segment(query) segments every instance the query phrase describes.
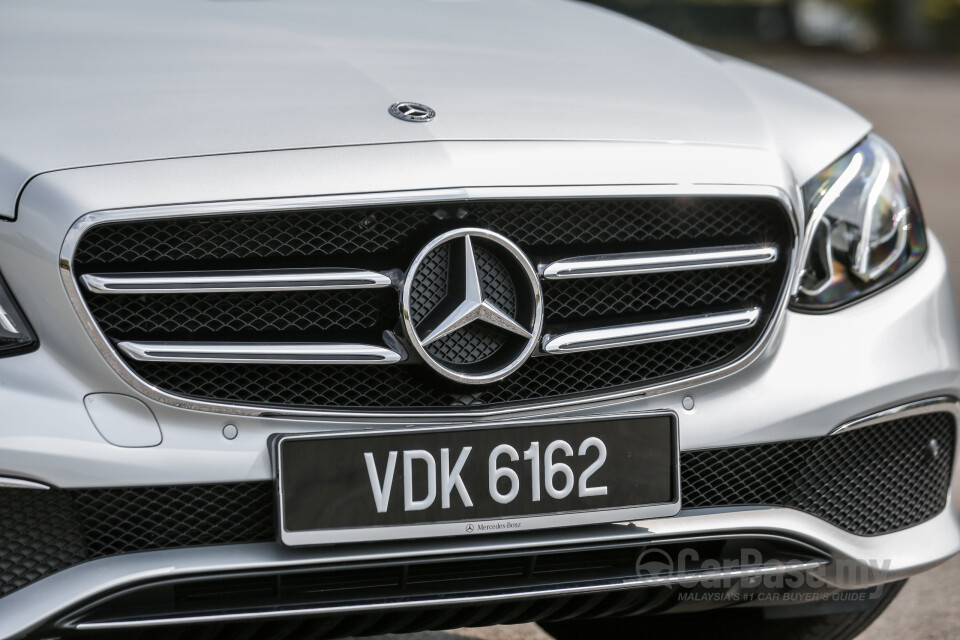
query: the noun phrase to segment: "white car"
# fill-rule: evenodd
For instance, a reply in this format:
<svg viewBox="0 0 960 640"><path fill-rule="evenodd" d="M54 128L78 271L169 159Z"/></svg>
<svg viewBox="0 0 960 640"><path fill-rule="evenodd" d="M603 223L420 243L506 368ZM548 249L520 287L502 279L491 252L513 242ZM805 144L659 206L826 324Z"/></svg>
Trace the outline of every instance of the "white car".
<svg viewBox="0 0 960 640"><path fill-rule="evenodd" d="M960 377L959 330L943 250L924 222L911 182L897 154L862 117L815 91L750 64L688 46L647 26L585 4L541 1L147 2L6 0L0 14L0 638L316 638L537 621L557 638L750 634L756 637L852 637L884 609L907 578L945 561L960 549L960 532L950 498Z"/></svg>

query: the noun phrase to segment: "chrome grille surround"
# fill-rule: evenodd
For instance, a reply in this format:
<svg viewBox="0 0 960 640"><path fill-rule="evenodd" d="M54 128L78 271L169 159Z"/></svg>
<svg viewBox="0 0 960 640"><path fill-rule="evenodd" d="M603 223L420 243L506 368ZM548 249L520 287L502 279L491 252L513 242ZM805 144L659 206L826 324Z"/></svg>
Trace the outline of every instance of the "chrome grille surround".
<svg viewBox="0 0 960 640"><path fill-rule="evenodd" d="M487 417L533 410L540 411L570 406L592 406L613 400L654 395L708 381L742 369L755 360L774 334L783 315L789 293L794 287L798 223L796 210L789 196L778 188L762 186L664 186L608 187L473 188L254 201L224 202L189 205L174 205L88 213L73 225L61 248L61 277L83 325L100 352L121 378L142 394L159 402L189 409L237 415L329 416L348 420L372 417L402 420L421 417L425 421L448 420L452 417ZM102 332L86 303L74 266L74 254L84 233L97 226L112 223L170 218L282 213L307 210L390 205L429 205L455 201L506 200L517 202L525 200L563 200L651 198L744 198L771 200L778 204L789 224L791 235L788 244L780 247L785 261L784 278L779 295L757 339L748 350L718 367L679 378L647 384L633 384L626 388L590 391L571 397L559 397L518 402L505 406L488 406L466 409L439 407L424 411L417 408L383 409L309 407L249 404L200 399L171 393L148 382L134 371L118 354L110 340ZM388 335L386 348L402 347L391 342Z"/></svg>

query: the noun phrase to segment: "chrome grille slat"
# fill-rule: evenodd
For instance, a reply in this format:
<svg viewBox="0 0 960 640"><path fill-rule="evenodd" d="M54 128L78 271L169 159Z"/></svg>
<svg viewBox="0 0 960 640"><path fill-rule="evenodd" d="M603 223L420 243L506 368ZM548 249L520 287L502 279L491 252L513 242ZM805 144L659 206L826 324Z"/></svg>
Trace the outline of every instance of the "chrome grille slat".
<svg viewBox="0 0 960 640"><path fill-rule="evenodd" d="M748 265L769 264L777 261L778 249L773 245L756 245L661 251L575 257L558 260L540 268L542 277L547 280L579 278L608 277L693 270L725 268Z"/></svg>
<svg viewBox="0 0 960 640"><path fill-rule="evenodd" d="M404 360L404 354L378 345L330 343L300 344L211 343L195 342L119 342L117 348L132 359L142 362L202 362L222 364L232 363L239 364L389 364Z"/></svg>
<svg viewBox="0 0 960 640"><path fill-rule="evenodd" d="M84 274L80 280L91 293L106 294L222 293L243 292L300 291L383 288L391 286L393 280L386 274L358 269L329 268L325 269L287 269L244 271L93 274Z"/></svg>
<svg viewBox="0 0 960 640"><path fill-rule="evenodd" d="M568 353L598 349L608 349L708 335L751 328L757 323L761 312L760 307L741 311L705 314L674 319L595 328L571 332L558 335L546 335L542 341L542 348L545 353L552 354Z"/></svg>

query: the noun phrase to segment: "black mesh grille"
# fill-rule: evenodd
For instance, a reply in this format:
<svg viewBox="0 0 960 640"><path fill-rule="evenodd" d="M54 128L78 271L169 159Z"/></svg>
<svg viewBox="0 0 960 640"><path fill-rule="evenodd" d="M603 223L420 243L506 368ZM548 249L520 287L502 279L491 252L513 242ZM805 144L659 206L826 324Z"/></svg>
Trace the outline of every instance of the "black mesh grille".
<svg viewBox="0 0 960 640"><path fill-rule="evenodd" d="M374 329L396 320L398 314L393 296L382 291L346 291L332 292L235 293L140 295L102 295L89 297L88 305L105 333L129 340L195 339L237 339L243 335L255 334L251 338L263 338L262 334L301 333Z"/></svg>
<svg viewBox="0 0 960 640"><path fill-rule="evenodd" d="M703 270L611 278L595 278L544 282L545 318L549 321L564 321L629 316L642 313L691 311L709 307L735 305L762 305L779 283L771 282L775 275L772 270L752 267L743 267L720 270Z"/></svg>
<svg viewBox="0 0 960 640"><path fill-rule="evenodd" d="M813 514L834 525L858 535L870 536L899 530L930 519L945 508L953 461L955 426L952 414L936 413L893 421L885 424L824 438L741 447L684 452L681 456L683 507L688 508L734 505L772 505L790 507Z"/></svg>
<svg viewBox="0 0 960 640"><path fill-rule="evenodd" d="M599 353L533 358L504 382L483 387L450 382L417 360L390 366L163 364L126 361L137 374L167 391L196 398L250 404L309 406L313 408L441 408L527 402L661 381L716 368L744 354L756 343L769 321L785 282L793 236L785 211L777 201L758 198L639 198L452 202L167 219L106 224L93 227L80 239L73 264L75 274L280 268L343 267L404 271L426 243L445 231L466 226L487 228L514 240L536 265L575 255L772 243L781 249L777 263L745 267L616 278L544 282L545 333L757 306L763 311L755 328L707 339L689 339ZM106 295L83 292L92 314L109 340L173 341L177 340L380 343L385 331L404 339L395 289L362 291L223 294ZM474 325L427 347L430 354L451 365L498 359L510 338L500 331ZM410 315L416 325L440 305L447 290L448 247L444 245L430 256L413 280ZM518 307L517 288L496 254L479 241L475 252L485 294L510 315Z"/></svg>
<svg viewBox="0 0 960 640"><path fill-rule="evenodd" d="M85 545L84 534L77 521L75 507L65 492L16 489L0 489L0 596L5 595L57 571L84 561L90 558Z"/></svg>
<svg viewBox="0 0 960 640"><path fill-rule="evenodd" d="M517 305L517 294L516 287L509 273L500 260L482 247L476 247L476 253L477 267L480 274L483 291L485 296L489 297L494 304L511 316L515 313Z"/></svg>
<svg viewBox="0 0 960 640"><path fill-rule="evenodd" d="M77 262L88 265L108 265L113 264L150 266L159 263L178 262L274 259L385 252L396 248L409 236L432 221L433 207L406 206L402 207L343 209L243 216L174 218L145 222L130 222L99 226L87 233L75 256Z"/></svg>
<svg viewBox="0 0 960 640"><path fill-rule="evenodd" d="M459 225L457 220L495 230L527 249L622 243L686 243L697 240L783 241L785 232L782 208L777 203L763 199L725 198L645 198L641 199L477 202L300 211L287 213L179 218L99 225L86 233L76 251L75 262L87 266L138 264L146 268L157 263L244 260L243 264L265 259L405 251L404 267L437 229Z"/></svg>
<svg viewBox="0 0 960 640"><path fill-rule="evenodd" d="M436 341L427 347L428 353L442 361L455 364L480 362L494 355L505 342L505 337L501 331L474 323Z"/></svg>
<svg viewBox="0 0 960 640"><path fill-rule="evenodd" d="M853 534L868 536L885 534L925 522L945 509L950 484L955 442L955 422L951 413L937 413L897 420L836 436L768 444L683 452L681 456L681 492L684 508L752 505L783 506L805 511ZM148 550L269 541L275 539L273 484L267 481L250 483L64 490L0 489L0 597L55 572L91 559Z"/></svg>
<svg viewBox="0 0 960 640"><path fill-rule="evenodd" d="M52 573L87 560L120 554L150 550L274 540L272 483L252 483L67 490L0 489L0 597Z"/></svg>
<svg viewBox="0 0 960 640"><path fill-rule="evenodd" d="M469 213L483 225L496 230L528 250L572 246L611 244L655 243L660 248L665 244L720 239L730 243L737 240L758 241L782 241L784 232L782 213L779 206L771 201L760 200L711 198L650 198L646 199L619 200L512 201L477 203L470 206Z"/></svg>
<svg viewBox="0 0 960 640"><path fill-rule="evenodd" d="M85 541L91 558L101 557L139 551L270 540L274 539L273 524L273 493L270 486L264 483L225 484L81 490L69 492L77 508L77 515L85 534Z"/></svg>
<svg viewBox="0 0 960 640"><path fill-rule="evenodd" d="M444 298L447 291L447 269L449 258L449 245L444 244L438 247L426 256L419 270L414 277L411 287L411 293L410 312L413 323L418 324L425 319L428 314L433 311Z"/></svg>

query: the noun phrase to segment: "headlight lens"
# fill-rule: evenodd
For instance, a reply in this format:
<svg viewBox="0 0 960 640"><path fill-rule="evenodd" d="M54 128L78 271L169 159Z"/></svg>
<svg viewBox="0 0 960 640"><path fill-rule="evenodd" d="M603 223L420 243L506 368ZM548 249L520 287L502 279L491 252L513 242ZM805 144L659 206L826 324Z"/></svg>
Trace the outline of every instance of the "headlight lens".
<svg viewBox="0 0 960 640"><path fill-rule="evenodd" d="M1 277L0 280L0 358L34 348L37 343L36 339L24 316L16 304Z"/></svg>
<svg viewBox="0 0 960 640"><path fill-rule="evenodd" d="M903 275L919 262L926 249L926 237L919 205L909 177L898 155L889 143L875 135L870 135L848 154L804 185L803 194L809 218L808 237L804 247L804 268L792 306L798 310L823 311L836 309L869 295Z"/></svg>

